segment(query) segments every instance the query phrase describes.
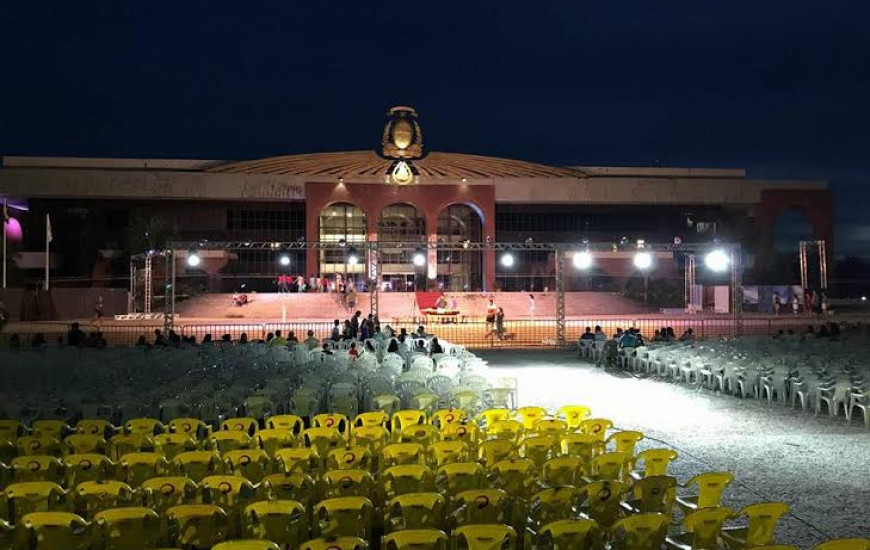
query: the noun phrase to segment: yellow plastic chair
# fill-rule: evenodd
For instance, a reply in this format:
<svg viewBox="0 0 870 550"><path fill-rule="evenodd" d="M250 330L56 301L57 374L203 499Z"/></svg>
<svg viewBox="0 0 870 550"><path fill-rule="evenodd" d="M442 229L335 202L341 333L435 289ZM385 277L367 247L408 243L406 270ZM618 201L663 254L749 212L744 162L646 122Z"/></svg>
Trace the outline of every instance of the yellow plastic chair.
<svg viewBox="0 0 870 550"><path fill-rule="evenodd" d="M385 550L447 550L449 542L447 535L442 530L428 529L413 530L409 530L394 532L382 537L381 544L381 548Z"/></svg>
<svg viewBox="0 0 870 550"><path fill-rule="evenodd" d="M256 442L246 431L235 431L225 430L212 433L206 443L206 449L214 450L220 453L237 450L248 450L256 447Z"/></svg>
<svg viewBox="0 0 870 550"><path fill-rule="evenodd" d="M417 409L407 409L397 411L392 415L390 423L390 428L392 436L394 442L398 442L401 432L405 427L422 425L427 423L427 417L424 411Z"/></svg>
<svg viewBox="0 0 870 550"><path fill-rule="evenodd" d="M64 420L36 420L31 423L31 428L35 436L44 436L54 438L58 440L62 440L73 431L73 428L68 425Z"/></svg>
<svg viewBox="0 0 870 550"><path fill-rule="evenodd" d="M103 419L83 419L78 421L75 427L76 433L86 435L93 435L103 437L104 439L108 438L117 433L120 430L110 422Z"/></svg>
<svg viewBox="0 0 870 550"><path fill-rule="evenodd" d="M280 429L268 428L257 431L254 435L255 444L260 448L265 451L268 456L274 457L276 451L285 448L293 448L296 444L296 439L293 433L290 429Z"/></svg>
<svg viewBox="0 0 870 550"><path fill-rule="evenodd" d="M513 498L524 499L529 497L536 485L535 465L530 459L511 459L497 462L488 467L490 486L504 491Z"/></svg>
<svg viewBox="0 0 870 550"><path fill-rule="evenodd" d="M650 449L641 452L636 455L634 459L631 473L631 477L635 479L639 479L650 476L661 476L668 475L668 471L670 462L678 458L678 453L670 449ZM642 469L637 468L639 464L643 465Z"/></svg>
<svg viewBox="0 0 870 550"><path fill-rule="evenodd" d="M759 546L746 549L749 550L799 550L798 547L792 545L770 544L769 545ZM858 547L865 550L870 549L870 546L866 547ZM862 538L858 540L863 540Z"/></svg>
<svg viewBox="0 0 870 550"><path fill-rule="evenodd" d="M331 449L346 446L346 439L337 428L330 427L313 427L302 432L301 439L305 447L315 448L319 456L326 457Z"/></svg>
<svg viewBox="0 0 870 550"><path fill-rule="evenodd" d="M13 440L13 441L24 434L24 427L18 420L6 419L0 419L0 439Z"/></svg>
<svg viewBox="0 0 870 550"><path fill-rule="evenodd" d="M174 433L168 432L155 435L153 439L155 452L162 454L169 461L173 460L175 456L183 452L194 451L198 449L197 442L190 434L182 433Z"/></svg>
<svg viewBox="0 0 870 550"><path fill-rule="evenodd" d="M256 483L271 472L271 460L264 450L257 449L255 450L244 450L230 451L223 454L224 469L227 474L244 477L250 481Z"/></svg>
<svg viewBox="0 0 870 550"><path fill-rule="evenodd" d="M385 427L389 421L389 415L382 411L372 411L368 412L364 412L356 416L352 424L352 428L363 427Z"/></svg>
<svg viewBox="0 0 870 550"><path fill-rule="evenodd" d="M90 550L94 542L93 532L88 523L82 518L72 513L59 511L55 512L37 512L28 514L23 517L16 528L14 548L19 549L58 550ZM36 545L32 543L38 541Z"/></svg>
<svg viewBox="0 0 870 550"><path fill-rule="evenodd" d="M235 540L223 542L213 546L211 550L281 550L281 547L274 543L268 540L263 540L252 539L248 540Z"/></svg>
<svg viewBox="0 0 870 550"><path fill-rule="evenodd" d="M314 528L315 535L322 538L339 537L357 537L367 541L371 538L373 514L373 503L365 497L343 497L324 500L317 504L314 510L315 523Z"/></svg>
<svg viewBox="0 0 870 550"><path fill-rule="evenodd" d="M602 440L596 436L588 434L569 434L561 438L560 443L560 450L562 455L567 456L573 456L581 459L587 467L590 465L593 458L599 454L604 453L604 445Z"/></svg>
<svg viewBox="0 0 870 550"><path fill-rule="evenodd" d="M548 415L548 414L545 408L534 406L527 406L516 409L515 415L522 423L526 431L527 430L532 430L536 423L541 420L545 419Z"/></svg>
<svg viewBox="0 0 870 550"><path fill-rule="evenodd" d="M446 502L444 497L437 493L429 492L427 493L412 493L401 495L389 500L385 509L384 527L386 532L422 529L434 529L443 530L447 527L446 516Z"/></svg>
<svg viewBox="0 0 870 550"><path fill-rule="evenodd" d="M482 423L484 429L488 431L489 427L496 422L512 419L513 415L512 410L505 408L490 408L492 409L487 409L478 414L474 421L480 426Z"/></svg>
<svg viewBox="0 0 870 550"><path fill-rule="evenodd" d="M288 448L276 450L273 460L274 465L273 470L277 473L285 473L300 472L311 475L316 475L321 469L321 459L316 448Z"/></svg>
<svg viewBox="0 0 870 550"><path fill-rule="evenodd" d="M602 538L599 526L594 520L583 518L578 519L572 519L558 520L547 524L542 527L536 538L536 548L540 550L570 549L575 550L599 550L602 546Z"/></svg>
<svg viewBox="0 0 870 550"><path fill-rule="evenodd" d="M229 519L227 513L218 506L211 504L192 504L175 506L167 510L165 515L169 540L170 544L183 548L209 548L227 539L229 535Z"/></svg>
<svg viewBox="0 0 870 550"><path fill-rule="evenodd" d="M300 550L368 550L369 547L367 542L357 537L338 537L327 539L315 539L307 541L301 546Z"/></svg>
<svg viewBox="0 0 870 550"><path fill-rule="evenodd" d="M154 445L152 437L142 434L117 434L110 439L107 446L107 455L112 461L117 461L123 456L127 454L141 452L147 452L153 449Z"/></svg>
<svg viewBox="0 0 870 550"><path fill-rule="evenodd" d="M468 490L484 488L485 482L485 471L482 465L478 463L467 462L469 463L455 463L442 466L436 473L436 485L441 493L451 496L455 496L461 492Z"/></svg>
<svg viewBox="0 0 870 550"><path fill-rule="evenodd" d="M623 508L630 513L660 513L671 517L675 501L678 482L673 476L647 476L635 482L630 489L630 495L622 504Z"/></svg>
<svg viewBox="0 0 870 550"><path fill-rule="evenodd" d="M273 429L290 430L294 436L298 436L304 429L304 421L300 416L289 414L282 415L277 415L269 417L265 422L265 427L268 429Z"/></svg>
<svg viewBox="0 0 870 550"><path fill-rule="evenodd" d="M581 495L578 489L574 487L566 486L545 489L534 494L529 501L528 514L529 525L533 531L538 531L546 525L558 520L572 519L576 517Z"/></svg>
<svg viewBox="0 0 870 550"><path fill-rule="evenodd" d="M410 464L423 464L425 461L425 454L424 449L421 445L414 443L394 443L383 448L380 454L378 462L378 468L382 471L392 466Z"/></svg>
<svg viewBox="0 0 870 550"><path fill-rule="evenodd" d="M299 548L308 538L308 517L304 506L299 502L291 500L278 500L252 503L245 508L243 519L243 536L255 539L271 541L278 544L283 548Z"/></svg>
<svg viewBox="0 0 870 550"><path fill-rule="evenodd" d="M434 475L428 467L418 464L392 466L381 473L378 479L381 493L387 501L400 495L414 493L431 492L435 490L435 482Z"/></svg>
<svg viewBox="0 0 870 550"><path fill-rule="evenodd" d="M100 550L139 550L143 548L156 548L160 538L160 518L153 510L143 507L125 507L101 511L95 515L92 522L95 528L95 536L100 542Z"/></svg>
<svg viewBox="0 0 870 550"><path fill-rule="evenodd" d="M316 496L316 484L312 477L302 472L294 472L292 473L280 473L267 476L261 480L259 491L259 498L267 500L294 500L300 502L309 510L313 504Z"/></svg>
<svg viewBox="0 0 870 550"><path fill-rule="evenodd" d="M613 433L606 438L605 446L613 444L613 451L626 453L630 456L634 456L636 444L644 438L644 433L637 431L619 431Z"/></svg>
<svg viewBox="0 0 870 550"><path fill-rule="evenodd" d="M449 408L447 409L441 409L433 412L429 419L429 423L439 428L439 430L443 430L447 425L454 424L462 424L467 422L469 417L467 412L461 409Z"/></svg>
<svg viewBox="0 0 870 550"><path fill-rule="evenodd" d="M211 428L201 420L196 418L183 417L173 419L169 422L168 427L169 432L173 433L186 434L198 441L207 439L211 432Z"/></svg>
<svg viewBox="0 0 870 550"><path fill-rule="evenodd" d="M378 456L383 448L390 443L390 435L384 426L359 426L352 428L351 434L351 441L354 445L358 445L367 447L375 458Z"/></svg>
<svg viewBox="0 0 870 550"><path fill-rule="evenodd" d="M614 451L604 453L593 458L590 464L590 470L589 479L596 480L622 481L628 478L629 467L631 457L627 453Z"/></svg>
<svg viewBox="0 0 870 550"><path fill-rule="evenodd" d="M145 481L140 486L143 503L149 508L154 510L162 516L169 509L175 506L187 504L195 504L198 497L196 484L189 478L178 476L152 478Z"/></svg>
<svg viewBox="0 0 870 550"><path fill-rule="evenodd" d="M336 498L348 496L362 496L374 500L376 483L370 472L363 470L358 470L344 469L342 470L332 470L325 472L320 481L320 493L324 499Z"/></svg>
<svg viewBox="0 0 870 550"><path fill-rule="evenodd" d="M541 469L541 480L547 487L570 486L577 486L583 483L583 479L588 473L587 468L582 459L572 456L562 456L551 459L544 463Z"/></svg>
<svg viewBox="0 0 870 550"><path fill-rule="evenodd" d="M598 418L599 419L587 419L582 421L579 427L581 433L583 433L595 436L602 444L606 439L606 432L613 427L613 423L611 420Z"/></svg>
<svg viewBox="0 0 870 550"><path fill-rule="evenodd" d="M330 451L327 460L326 467L331 470L346 469L360 469L372 471L373 463L373 457L371 452L367 447L358 445L348 445L348 446Z"/></svg>
<svg viewBox="0 0 870 550"><path fill-rule="evenodd" d="M537 421L529 431L528 433L543 436L550 436L556 438L557 441L569 432L570 428L567 422L561 419L543 419Z"/></svg>
<svg viewBox="0 0 870 550"><path fill-rule="evenodd" d="M471 550L515 550L517 535L512 527L504 525L467 525L455 529L451 537L451 549L456 550L464 549Z"/></svg>
<svg viewBox="0 0 870 550"><path fill-rule="evenodd" d="M63 454L65 455L94 453L92 454L105 454L107 445L105 440L101 435L73 434L63 439Z"/></svg>
<svg viewBox="0 0 870 550"><path fill-rule="evenodd" d="M478 458L486 465L494 464L503 460L508 460L517 456L516 446L514 441L506 439L494 439L496 440L485 441L481 443L478 449Z"/></svg>
<svg viewBox="0 0 870 550"><path fill-rule="evenodd" d="M815 546L810 550L870 550L870 539L866 538L841 538L839 539L834 539ZM765 548L770 548L770 546L766 546Z"/></svg>
<svg viewBox="0 0 870 550"><path fill-rule="evenodd" d="M63 461L67 487L74 487L79 483L87 481L96 481L109 479L114 477L116 465L104 455L98 454L75 454L66 456Z"/></svg>
<svg viewBox="0 0 870 550"><path fill-rule="evenodd" d="M769 545L773 541L778 524L782 516L790 512L790 506L783 502L769 502L767 503L759 503L747 506L738 511L734 518L746 518L746 525L735 527L724 527L721 533L721 539L730 550L742 550L746 548Z"/></svg>
<svg viewBox="0 0 870 550"><path fill-rule="evenodd" d="M207 477L199 484L200 500L204 503L217 505L227 513L229 521L229 536L238 537L241 533L241 516L245 507L256 499L257 491L254 485L250 481L237 476L221 475Z"/></svg>
<svg viewBox="0 0 870 550"><path fill-rule="evenodd" d="M587 484L580 489L581 502L580 508L583 513L595 521L603 528L609 528L622 516L621 502L628 489L628 485L618 481L596 481Z"/></svg>
<svg viewBox="0 0 870 550"><path fill-rule="evenodd" d="M678 495L676 501L680 508L686 513L702 508L715 507L720 505L723 492L734 480L734 476L729 472L709 472L692 477L683 487L697 486L697 493L683 496Z"/></svg>
<svg viewBox="0 0 870 550"><path fill-rule="evenodd" d="M135 418L124 423L123 428L124 433L128 435L146 435L144 436L152 437L157 434L163 432L164 426L159 420L151 418Z"/></svg>
<svg viewBox="0 0 870 550"><path fill-rule="evenodd" d="M525 430L524 426L520 421L509 419L497 421L487 427L485 433L487 440L506 440L517 444L522 438Z"/></svg>
<svg viewBox="0 0 870 550"><path fill-rule="evenodd" d="M223 473L223 464L218 454L213 451L191 451L180 453L174 457L172 462L178 474L188 478L197 483L206 477Z"/></svg>
<svg viewBox="0 0 870 550"><path fill-rule="evenodd" d="M45 435L20 436L16 441L19 456L24 456L45 455L58 457L62 457L62 447L60 442L56 437Z"/></svg>
<svg viewBox="0 0 870 550"><path fill-rule="evenodd" d="M619 547L634 550L660 550L664 545L670 521L668 516L655 513L645 513L625 517L615 522L611 528L612 539L618 542Z"/></svg>
<svg viewBox="0 0 870 550"><path fill-rule="evenodd" d="M475 449L478 445L481 439L481 434L477 425L472 423L461 424L459 423L454 423L441 427L441 437L442 441L461 441L466 443L470 449Z"/></svg>
<svg viewBox="0 0 870 550"><path fill-rule="evenodd" d="M345 440L348 438L350 430L350 424L348 418L344 414L334 413L329 413L325 414L318 414L312 418L312 428L325 428L336 429L342 436Z"/></svg>
<svg viewBox="0 0 870 550"><path fill-rule="evenodd" d="M476 489L462 492L456 495L454 503L454 510L451 515L457 526L478 524L509 524L512 520L512 502L507 493L499 489Z"/></svg>
<svg viewBox="0 0 870 550"><path fill-rule="evenodd" d="M221 431L227 431L242 432L251 436L260 428L257 419L250 417L236 417L234 418L228 418L221 423Z"/></svg>
<svg viewBox="0 0 870 550"><path fill-rule="evenodd" d="M556 415L556 419L562 419L568 424L569 428L573 430L578 429L583 421L591 416L591 409L587 407L579 405L566 405L559 409Z"/></svg>
<svg viewBox="0 0 870 550"><path fill-rule="evenodd" d="M80 483L75 489L70 492L72 511L84 518L91 519L98 513L107 509L131 506L135 504L135 493L129 485L121 481L109 480L107 481L93 481Z"/></svg>
<svg viewBox="0 0 870 550"><path fill-rule="evenodd" d="M137 487L146 480L152 477L160 477L170 475L173 473L170 463L160 454L155 452L143 452L141 453L132 453L122 456L117 463L117 477L131 486Z"/></svg>
<svg viewBox="0 0 870 550"><path fill-rule="evenodd" d="M10 463L12 477L15 482L35 482L42 481L51 482L59 484L63 483L65 480L63 463L57 458L53 456L35 455L29 456L22 456L14 458Z"/></svg>
<svg viewBox="0 0 870 550"><path fill-rule="evenodd" d="M18 456L17 438L13 439L0 437L0 463L7 464L15 457Z"/></svg>
<svg viewBox="0 0 870 550"><path fill-rule="evenodd" d="M538 469L542 468L546 462L557 455L559 447L558 440L552 436L534 436L524 438L520 443L518 447L519 456L523 458L527 458L533 461Z"/></svg>
<svg viewBox="0 0 870 550"><path fill-rule="evenodd" d="M668 536L666 540L669 547L681 550L699 550L713 548L718 548L719 540L724 523L732 516L732 510L727 507L704 507L696 510L687 515L683 521L684 532Z"/></svg>
<svg viewBox="0 0 870 550"><path fill-rule="evenodd" d="M58 484L50 482L23 482L10 484L4 491L7 515L10 522L14 523L27 514L35 512L48 512L66 510L66 493Z"/></svg>
<svg viewBox="0 0 870 550"><path fill-rule="evenodd" d="M399 435L398 443L417 443L423 446L424 448L439 440L441 434L437 427L427 424L421 425L408 426L403 429Z"/></svg>
<svg viewBox="0 0 870 550"><path fill-rule="evenodd" d="M429 466L436 469L448 463L464 462L469 460L470 456L468 445L464 442L460 441L438 441L429 445L426 450L426 461Z"/></svg>

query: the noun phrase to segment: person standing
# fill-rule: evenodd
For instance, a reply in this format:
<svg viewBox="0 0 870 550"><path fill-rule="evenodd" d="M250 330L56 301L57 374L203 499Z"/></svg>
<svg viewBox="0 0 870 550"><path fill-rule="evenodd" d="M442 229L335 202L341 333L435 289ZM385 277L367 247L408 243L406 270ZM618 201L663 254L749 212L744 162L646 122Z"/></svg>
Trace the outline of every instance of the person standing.
<svg viewBox="0 0 870 550"><path fill-rule="evenodd" d="M782 304L782 298L776 290L773 294L773 307L774 313L777 317L779 315Z"/></svg>
<svg viewBox="0 0 870 550"><path fill-rule="evenodd" d="M535 301L535 297L533 294L529 294L529 312L530 318L534 319L535 313L535 307L536 303Z"/></svg>
<svg viewBox="0 0 870 550"><path fill-rule="evenodd" d="M807 288L808 289L804 289L804 313L807 315L811 315L813 312L813 304L814 294L811 289Z"/></svg>
<svg viewBox="0 0 870 550"><path fill-rule="evenodd" d="M104 299L102 295L98 295L95 304L95 320L98 324L101 321L104 315Z"/></svg>
<svg viewBox="0 0 870 550"><path fill-rule="evenodd" d="M348 310L352 310L355 308L357 300L357 294L355 288L352 286L350 286L347 295L347 306Z"/></svg>
<svg viewBox="0 0 870 550"><path fill-rule="evenodd" d="M793 293L792 296L791 301L790 299L793 315L797 315L799 311L799 302L800 304L798 297L796 293Z"/></svg>
<svg viewBox="0 0 870 550"><path fill-rule="evenodd" d="M498 307L495 317L495 329L496 335L499 340L504 340L504 311L502 307Z"/></svg>
<svg viewBox="0 0 870 550"><path fill-rule="evenodd" d="M491 297L488 302L486 316L486 327L487 333L492 333L494 329L495 318L499 308L495 305L494 301Z"/></svg>

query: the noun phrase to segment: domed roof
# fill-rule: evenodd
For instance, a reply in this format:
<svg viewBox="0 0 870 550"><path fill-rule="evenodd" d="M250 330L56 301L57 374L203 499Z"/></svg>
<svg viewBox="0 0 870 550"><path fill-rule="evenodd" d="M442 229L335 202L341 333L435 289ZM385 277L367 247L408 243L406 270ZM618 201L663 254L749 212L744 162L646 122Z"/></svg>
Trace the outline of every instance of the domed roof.
<svg viewBox="0 0 870 550"><path fill-rule="evenodd" d="M350 151L342 152L281 156L249 161L231 162L212 167L206 171L215 173L248 174L267 174L318 177L366 178L383 177L393 161L382 158L372 151ZM587 174L577 169L556 167L516 160L476 155L437 152L433 152L421 159L412 161L422 179L463 179L532 178L584 178Z"/></svg>

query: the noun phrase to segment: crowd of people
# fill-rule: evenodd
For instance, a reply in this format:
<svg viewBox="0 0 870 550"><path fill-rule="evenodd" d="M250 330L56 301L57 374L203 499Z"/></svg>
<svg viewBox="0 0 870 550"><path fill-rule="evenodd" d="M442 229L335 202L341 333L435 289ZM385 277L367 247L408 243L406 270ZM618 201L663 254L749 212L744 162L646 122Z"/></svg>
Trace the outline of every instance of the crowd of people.
<svg viewBox="0 0 870 550"><path fill-rule="evenodd" d="M808 315L818 314L823 315L827 315L828 311L828 300L824 291L814 291L808 288L803 290L803 299L801 300L795 292L791 292L786 303L778 292L774 292L772 298L774 314L778 316L784 307L789 307L793 315L797 315L802 312Z"/></svg>

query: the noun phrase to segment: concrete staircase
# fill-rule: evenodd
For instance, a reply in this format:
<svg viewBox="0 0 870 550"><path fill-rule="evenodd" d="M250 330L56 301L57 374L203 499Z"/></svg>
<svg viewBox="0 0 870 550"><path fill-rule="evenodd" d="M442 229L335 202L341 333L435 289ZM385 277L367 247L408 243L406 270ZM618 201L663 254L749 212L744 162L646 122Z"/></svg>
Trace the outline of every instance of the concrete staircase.
<svg viewBox="0 0 870 550"><path fill-rule="evenodd" d="M249 297L249 304L242 307L233 307L231 294L208 294L176 304L176 311L182 318L223 319L229 320L238 319L273 321L281 319L285 307L287 320L306 321L322 321L347 318L354 312L340 306L334 294L310 293L305 294L251 293ZM616 294L593 292L566 292L566 317L587 317L591 315L628 315L654 313L654 309ZM445 293L449 302L455 300L462 315L471 318L484 318L488 301L491 296L497 305L503 308L507 319L530 319L529 293ZM380 320L406 319L420 316L414 293L383 293L379 294ZM535 293L535 318L554 318L556 314L556 294L551 293ZM360 294L355 309L362 311L365 316L370 310L370 298L368 294Z"/></svg>

